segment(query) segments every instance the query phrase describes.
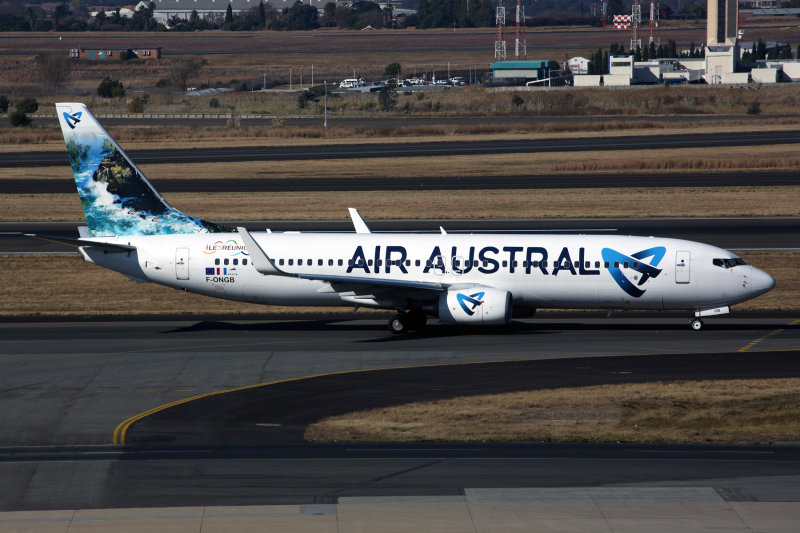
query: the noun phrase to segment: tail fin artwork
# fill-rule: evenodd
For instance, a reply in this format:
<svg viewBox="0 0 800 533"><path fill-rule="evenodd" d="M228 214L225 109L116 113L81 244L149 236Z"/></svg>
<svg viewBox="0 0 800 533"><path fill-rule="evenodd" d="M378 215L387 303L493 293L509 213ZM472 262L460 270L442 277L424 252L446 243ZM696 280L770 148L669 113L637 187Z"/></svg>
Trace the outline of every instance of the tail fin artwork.
<svg viewBox="0 0 800 533"><path fill-rule="evenodd" d="M189 216L173 208L156 190L110 135L100 124L83 103L57 103L57 114L66 143L68 154L90 234L94 236L137 236L142 235L231 232L229 228Z"/></svg>

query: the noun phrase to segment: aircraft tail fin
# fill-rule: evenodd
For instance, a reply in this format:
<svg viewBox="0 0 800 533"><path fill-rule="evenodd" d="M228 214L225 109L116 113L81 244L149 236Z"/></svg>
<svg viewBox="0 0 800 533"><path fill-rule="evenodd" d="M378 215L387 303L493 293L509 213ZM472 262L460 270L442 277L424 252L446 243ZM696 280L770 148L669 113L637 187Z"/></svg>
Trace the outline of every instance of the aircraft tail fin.
<svg viewBox="0 0 800 533"><path fill-rule="evenodd" d="M212 232L232 232L229 228L189 216L172 207L158 192L83 103L56 103L56 109L90 235L95 236L128 236Z"/></svg>

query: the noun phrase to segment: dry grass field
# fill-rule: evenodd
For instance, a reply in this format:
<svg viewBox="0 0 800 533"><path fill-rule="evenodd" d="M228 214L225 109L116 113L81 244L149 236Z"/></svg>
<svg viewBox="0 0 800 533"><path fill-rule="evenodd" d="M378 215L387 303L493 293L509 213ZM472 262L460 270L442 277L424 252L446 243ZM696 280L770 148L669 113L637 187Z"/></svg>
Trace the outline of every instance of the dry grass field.
<svg viewBox="0 0 800 533"><path fill-rule="evenodd" d="M4 274L4 294L0 302L0 318L23 317L77 317L99 315L190 315L201 316L207 314L267 314L310 311L310 308L287 308L240 303L197 295L153 284L138 284L128 280L121 274L86 263L77 254L62 256L0 256L0 269ZM749 310L795 310L800 299L800 279L795 273L800 253L751 253L741 254L746 261L770 273L777 281L775 289L757 299L738 305L734 309ZM336 308L340 312L347 308Z"/></svg>
<svg viewBox="0 0 800 533"><path fill-rule="evenodd" d="M712 381L695 381L597 386L454 398L430 403L415 403L353 413L324 419L307 427L305 438L314 442L360 442L436 441L459 442L492 441L502 442L519 441L706 443L756 443L782 441L800 442L800 378L789 379Z"/></svg>
<svg viewBox="0 0 800 533"><path fill-rule="evenodd" d="M743 187L640 188L487 190L451 191L343 191L319 192L219 193L176 193L167 195L167 200L180 211L209 220L310 220L347 219L347 207L357 207L366 219L461 218L465 215L460 205L472 205L475 198L480 197L482 203L470 211L470 218L602 217L695 216L797 216L800 212L800 186L770 187ZM4 221L78 221L84 218L77 194L0 194L0 210ZM636 206L636 212L631 214L631 204Z"/></svg>

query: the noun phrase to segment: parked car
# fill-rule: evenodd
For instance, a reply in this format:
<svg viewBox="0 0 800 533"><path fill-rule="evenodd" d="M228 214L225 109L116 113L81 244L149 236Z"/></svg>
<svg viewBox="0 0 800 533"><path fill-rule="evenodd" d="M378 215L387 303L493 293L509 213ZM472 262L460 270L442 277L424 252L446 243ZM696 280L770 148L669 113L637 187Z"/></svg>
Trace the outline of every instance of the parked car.
<svg viewBox="0 0 800 533"><path fill-rule="evenodd" d="M352 78L354 79L346 79L342 81L339 85L340 88L356 88L365 86L365 81L362 79L358 79Z"/></svg>

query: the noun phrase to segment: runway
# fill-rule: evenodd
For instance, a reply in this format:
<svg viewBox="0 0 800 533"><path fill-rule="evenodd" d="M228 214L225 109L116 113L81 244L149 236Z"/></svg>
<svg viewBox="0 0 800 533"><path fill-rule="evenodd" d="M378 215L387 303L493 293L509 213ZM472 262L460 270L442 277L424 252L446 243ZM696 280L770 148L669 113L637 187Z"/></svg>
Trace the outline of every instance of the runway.
<svg viewBox="0 0 800 533"><path fill-rule="evenodd" d="M709 173L607 174L582 173L578 174L475 176L430 177L426 176L384 178L380 176L365 177L309 178L296 179L274 178L221 178L192 180L163 178L150 180L158 190L165 193L180 192L283 192L324 191L396 191L476 190L557 189L590 188L596 189L613 188L694 187L735 187L752 186L755 182L760 186L793 186L799 184L796 172L768 171L764 172ZM17 178L2 180L3 194L38 194L75 193L75 183L71 180L57 180L46 178Z"/></svg>
<svg viewBox="0 0 800 533"><path fill-rule="evenodd" d="M800 142L800 130L757 132L750 131L722 132L713 135L701 134L614 136L586 138L556 138L497 141L457 141L291 146L275 146L220 148L147 150L129 150L128 155L138 164L225 162L297 160L351 159L364 158L475 155L562 152L660 149L703 148L762 145L793 144ZM6 153L0 160L0 168L61 166L67 164L65 152L35 151L22 153Z"/></svg>
<svg viewBox="0 0 800 533"><path fill-rule="evenodd" d="M800 217L747 217L693 218L614 218L502 219L452 219L366 220L372 230L378 232L439 232L439 225L451 233L476 233L487 232L510 233L543 233L547 234L572 233L613 234L670 237L702 242L732 250L764 250L787 251L800 249ZM74 253L73 247L26 237L24 233L34 233L61 237L77 238L77 228L84 222L14 222L0 224L0 254ZM259 221L217 221L229 227L244 226L251 230L262 231L266 228L276 231L354 231L350 220L295 221L277 220Z"/></svg>
<svg viewBox="0 0 800 533"><path fill-rule="evenodd" d="M510 328L461 330L433 324L424 335L392 336L382 320L347 320L341 316L269 321L0 323L0 447L0 510L233 504L332 503L345 496L454 495L466 487L502 487L690 484L734 489L756 500L800 501L800 449L796 447L665 447L602 445L311 445L298 442L301 426L322 413L390 402L510 389L683 378L800 375L800 330L792 314L753 314L709 321L703 333L689 331L686 318L668 314L644 315L629 313L608 319L592 315L552 315L520 322ZM123 423L135 416L174 402L177 408L157 411L128 425L126 447L110 446ZM293 381L188 402L186 398L248 386L287 380ZM65 488L77 485L87 488L81 492Z"/></svg>

